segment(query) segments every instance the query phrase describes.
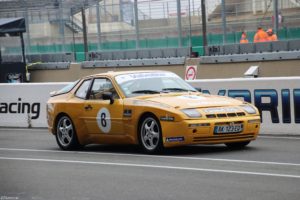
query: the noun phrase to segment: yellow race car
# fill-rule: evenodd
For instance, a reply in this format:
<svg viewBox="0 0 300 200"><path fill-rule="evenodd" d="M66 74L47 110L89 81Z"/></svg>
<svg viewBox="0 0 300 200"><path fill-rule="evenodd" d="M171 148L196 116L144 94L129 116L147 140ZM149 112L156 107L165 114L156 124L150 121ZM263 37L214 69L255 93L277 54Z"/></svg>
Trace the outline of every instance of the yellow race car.
<svg viewBox="0 0 300 200"><path fill-rule="evenodd" d="M260 127L260 116L258 110L252 105L243 101L227 97L210 95L199 92L175 74L167 71L128 71L126 72L110 72L88 76L81 79L52 94L47 103L47 117L49 130L55 135L58 146L64 150L71 150L87 144L139 144L146 153L157 153L164 148L178 146L196 144L218 144L223 143L232 148L241 148L247 145L257 137Z"/></svg>

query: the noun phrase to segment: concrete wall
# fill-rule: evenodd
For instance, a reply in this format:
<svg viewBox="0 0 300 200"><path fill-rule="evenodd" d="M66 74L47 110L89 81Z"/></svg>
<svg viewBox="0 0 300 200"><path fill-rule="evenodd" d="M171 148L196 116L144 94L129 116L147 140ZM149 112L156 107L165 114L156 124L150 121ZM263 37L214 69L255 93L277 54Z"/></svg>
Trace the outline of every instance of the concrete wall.
<svg viewBox="0 0 300 200"><path fill-rule="evenodd" d="M259 66L259 77L275 77L300 76L300 60L259 62L232 63L226 64L199 64L199 58L195 59L187 59L185 65L198 65L197 78L200 79L231 78L236 78L243 77L243 75L247 70L251 66ZM183 65L166 66L130 67L98 67L90 69L85 69L81 68L81 64L72 63L69 69L65 70L34 70L30 71L31 75L31 82L58 82L73 81L78 79L81 77L92 74L101 73L109 71L115 71L138 70L161 70L172 71L184 79L185 73L185 66Z"/></svg>
<svg viewBox="0 0 300 200"><path fill-rule="evenodd" d="M63 82L74 81L84 76L90 75L92 74L103 73L109 71L118 71L139 70L162 70L171 71L177 74L182 77L184 77L185 70L184 67L179 65L175 66L169 66L137 67L103 67L99 68L85 69L81 68L81 64L71 64L70 69L66 70L38 70L30 71L31 75L31 82Z"/></svg>
<svg viewBox="0 0 300 200"><path fill-rule="evenodd" d="M288 61L276 61L254 62L235 63L221 64L204 64L198 65L198 69L197 78L202 79L225 78L232 78L243 77L243 75L247 70L251 66L259 66L259 77L271 77L294 76L300 76L300 60L292 60Z"/></svg>

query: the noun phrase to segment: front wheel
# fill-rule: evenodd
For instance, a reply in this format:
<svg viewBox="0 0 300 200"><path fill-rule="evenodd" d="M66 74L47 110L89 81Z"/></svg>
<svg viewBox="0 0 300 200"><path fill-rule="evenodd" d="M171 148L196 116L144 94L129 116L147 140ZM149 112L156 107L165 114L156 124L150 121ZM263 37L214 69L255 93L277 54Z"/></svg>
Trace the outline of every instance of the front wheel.
<svg viewBox="0 0 300 200"><path fill-rule="evenodd" d="M238 142L230 143L225 143L226 146L231 149L241 149L247 146L250 142L251 141L246 141L242 142Z"/></svg>
<svg viewBox="0 0 300 200"><path fill-rule="evenodd" d="M141 122L139 129L139 141L140 145L145 152L151 154L152 154L160 152L163 148L162 137L161 129L159 121L153 116L146 116Z"/></svg>
<svg viewBox="0 0 300 200"><path fill-rule="evenodd" d="M67 116L63 116L59 118L59 119L56 126L56 140L59 147L64 150L73 150L79 148L80 145L79 144L76 133L75 128L73 124L71 119Z"/></svg>

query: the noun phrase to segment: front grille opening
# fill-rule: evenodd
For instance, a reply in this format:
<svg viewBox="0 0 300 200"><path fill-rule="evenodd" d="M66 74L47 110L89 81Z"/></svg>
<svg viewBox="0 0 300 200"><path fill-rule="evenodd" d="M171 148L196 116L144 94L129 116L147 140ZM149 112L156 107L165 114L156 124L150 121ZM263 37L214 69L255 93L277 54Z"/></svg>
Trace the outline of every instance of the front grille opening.
<svg viewBox="0 0 300 200"><path fill-rule="evenodd" d="M228 113L227 116L230 117L236 117L238 115L235 113Z"/></svg>
<svg viewBox="0 0 300 200"><path fill-rule="evenodd" d="M220 118L226 118L228 116L225 114L217 114L217 117Z"/></svg>
<svg viewBox="0 0 300 200"><path fill-rule="evenodd" d="M245 116L247 115L243 112L240 112L236 113L226 113L212 114L208 114L207 113L206 118L210 119L213 118L221 118L234 117L241 116Z"/></svg>
<svg viewBox="0 0 300 200"><path fill-rule="evenodd" d="M193 137L193 142L198 143L210 143L216 141L218 142L228 140L237 140L244 139L253 140L255 136L254 134L229 134L227 135L219 135L204 137Z"/></svg>
<svg viewBox="0 0 300 200"><path fill-rule="evenodd" d="M216 115L214 114L209 114L205 116L208 118L216 118Z"/></svg>
<svg viewBox="0 0 300 200"><path fill-rule="evenodd" d="M241 112L237 113L237 116L245 116L245 113L244 112Z"/></svg>

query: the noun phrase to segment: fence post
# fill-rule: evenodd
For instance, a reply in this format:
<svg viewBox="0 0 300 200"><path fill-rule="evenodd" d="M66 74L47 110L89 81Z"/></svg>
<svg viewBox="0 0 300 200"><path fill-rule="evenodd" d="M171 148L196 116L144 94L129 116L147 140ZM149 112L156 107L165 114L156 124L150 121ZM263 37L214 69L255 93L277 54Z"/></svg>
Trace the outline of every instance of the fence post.
<svg viewBox="0 0 300 200"><path fill-rule="evenodd" d="M180 0L177 0L177 21L178 37L178 43L179 47L182 47L182 31L181 16L181 4Z"/></svg>
<svg viewBox="0 0 300 200"><path fill-rule="evenodd" d="M138 11L138 5L137 0L134 0L134 9L135 23L136 39L136 49L139 49L140 47L140 46L139 39L140 41L139 34L140 34L139 31L139 26Z"/></svg>
<svg viewBox="0 0 300 200"><path fill-rule="evenodd" d="M227 42L227 32L226 28L227 30L226 23L226 9L225 0L222 0L222 16L223 32L223 44L226 44Z"/></svg>
<svg viewBox="0 0 300 200"><path fill-rule="evenodd" d="M98 45L97 49L98 51L101 50L101 22L100 18L101 14L100 16L100 12L99 8L100 10L99 2L97 2L96 7L96 14L97 20L96 18L97 28L97 35Z"/></svg>

